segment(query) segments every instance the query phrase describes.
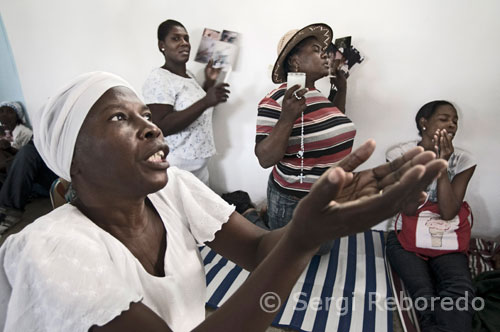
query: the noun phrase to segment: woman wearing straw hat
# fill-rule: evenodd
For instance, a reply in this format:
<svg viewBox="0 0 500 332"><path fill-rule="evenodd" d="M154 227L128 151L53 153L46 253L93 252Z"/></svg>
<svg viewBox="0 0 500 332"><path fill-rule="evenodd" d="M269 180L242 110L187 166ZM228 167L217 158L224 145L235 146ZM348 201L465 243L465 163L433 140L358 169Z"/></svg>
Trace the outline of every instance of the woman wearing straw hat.
<svg viewBox="0 0 500 332"><path fill-rule="evenodd" d="M273 82L282 84L272 91L259 103L255 152L263 168L273 167L269 178L267 192L269 225L271 229L281 228L289 222L298 203L310 190L314 182L330 167L335 165L351 152L356 131L353 123L344 115L345 89L339 91L333 103L315 88L315 82L329 73L328 61L325 51L332 41L332 30L327 24L312 24L302 29L289 31L280 40L278 46L278 57L273 68L272 77ZM305 73L305 89L287 85L287 73L301 72ZM329 245L325 244L318 253L325 253L329 251Z"/></svg>
<svg viewBox="0 0 500 332"><path fill-rule="evenodd" d="M352 169L367 159L373 151L375 142L369 141L318 180L307 197L302 200L288 226L274 231L265 231L248 221L192 174L169 165L166 159L169 150L158 127L151 122L151 113L125 80L109 73L95 72L81 75L60 90L33 119L35 143L47 165L57 174L72 183L77 196L73 203L63 205L7 239L0 249L0 331L94 331L264 331L271 322L302 272L323 241L363 231L403 209L409 213L417 208L405 203L417 201L423 190L446 166L446 161L434 160L434 154L417 147L391 163L361 172L363 181L353 181ZM217 311L205 319L206 278L198 245L204 244L253 273ZM347 195L351 198L347 204L331 201Z"/></svg>

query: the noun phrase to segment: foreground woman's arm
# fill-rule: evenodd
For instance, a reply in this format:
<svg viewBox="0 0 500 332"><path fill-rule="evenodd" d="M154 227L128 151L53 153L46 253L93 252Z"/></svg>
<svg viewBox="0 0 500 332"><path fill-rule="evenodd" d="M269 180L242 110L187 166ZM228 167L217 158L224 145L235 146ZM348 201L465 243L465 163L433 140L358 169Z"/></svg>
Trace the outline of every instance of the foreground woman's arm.
<svg viewBox="0 0 500 332"><path fill-rule="evenodd" d="M264 310L261 300L265 293L272 292L284 302L296 281L322 242L363 231L390 216L403 207L406 211L415 210L421 197L422 191L438 174L447 164L443 161L431 161L434 157L432 152L423 153L418 149L414 149L392 163L359 173L354 182L352 173L348 173L340 168L330 169L315 183L310 193L299 204L289 225L281 229L270 232L263 231L245 220L238 214L234 213L208 246L245 268L254 271L246 281L225 304L198 326L194 331L263 331L269 326L278 310ZM103 327L95 327L91 331L170 331L167 325L145 305L138 303ZM373 142L368 142L355 152L342 163L343 168L350 171L368 158L374 147ZM332 201L337 197L341 197L344 203ZM383 194L378 194L379 189L384 189ZM272 301L267 304L277 303Z"/></svg>

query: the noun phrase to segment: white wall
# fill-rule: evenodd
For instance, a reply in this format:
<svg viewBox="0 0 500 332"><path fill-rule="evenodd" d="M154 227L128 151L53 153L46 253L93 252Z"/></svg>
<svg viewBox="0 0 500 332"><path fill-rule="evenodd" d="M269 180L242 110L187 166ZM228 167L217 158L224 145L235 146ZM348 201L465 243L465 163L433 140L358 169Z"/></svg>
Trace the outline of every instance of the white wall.
<svg viewBox="0 0 500 332"><path fill-rule="evenodd" d="M500 163L500 143L498 131L500 96L500 67L496 56L500 53L499 24L500 2L493 0L432 0L410 1L388 0L370 1L366 0L348 1L319 0L314 2L257 0L237 2L227 0L217 1L164 1L100 0L78 1L56 0L0 0L0 8L15 57L28 109L37 109L56 89L74 76L86 71L103 70L114 72L129 80L139 91L150 69L163 63L156 46L156 29L159 23L168 18L174 18L185 24L191 36L193 58L204 27L233 30L241 33L241 49L237 67L230 79L232 93L229 102L218 107L214 116L218 154L211 164L211 184L218 193L240 189L247 190L255 201L264 200L268 170L261 169L253 152L257 102L273 87L269 77L269 67L275 60L277 42L284 32L315 22L325 22L331 25L337 37L352 35L354 44L366 57L365 62L353 69L348 88L347 113L357 125L358 131L355 146L370 137L377 139L378 147L368 166L383 162L385 149L396 142L417 138L413 117L420 106L433 99L447 99L459 106L460 128L455 143L473 152L479 164L469 187L467 197L475 213L474 233L485 236L499 237L500 227L496 217L500 215L499 175L496 168ZM191 61L190 68L199 73L203 67Z"/></svg>

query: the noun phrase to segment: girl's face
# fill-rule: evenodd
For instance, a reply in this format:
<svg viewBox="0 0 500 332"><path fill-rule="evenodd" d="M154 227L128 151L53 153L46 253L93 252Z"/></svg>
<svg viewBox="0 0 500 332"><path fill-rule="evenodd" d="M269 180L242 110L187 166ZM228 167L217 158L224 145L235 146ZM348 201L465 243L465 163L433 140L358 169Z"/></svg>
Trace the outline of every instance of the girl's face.
<svg viewBox="0 0 500 332"><path fill-rule="evenodd" d="M454 138L458 128L458 117L456 109L450 105L442 105L437 107L437 108L433 115L428 119L421 118L425 121L422 121L422 126L427 128L423 133L433 136L437 129L441 130L445 129L452 139Z"/></svg>
<svg viewBox="0 0 500 332"><path fill-rule="evenodd" d="M167 35L164 40L160 41L159 42L160 49L164 49L163 53L166 59L169 59L174 62L186 63L189 59L190 51L191 48L189 40L189 36L186 30L182 27L178 26L174 26Z"/></svg>

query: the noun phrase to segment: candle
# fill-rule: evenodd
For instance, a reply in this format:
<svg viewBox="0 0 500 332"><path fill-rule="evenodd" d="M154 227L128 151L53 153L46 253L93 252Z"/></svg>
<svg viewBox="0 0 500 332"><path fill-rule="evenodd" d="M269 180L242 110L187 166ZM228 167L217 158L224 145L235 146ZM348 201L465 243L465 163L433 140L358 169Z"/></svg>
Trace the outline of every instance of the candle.
<svg viewBox="0 0 500 332"><path fill-rule="evenodd" d="M295 85L300 85L300 89L305 88L306 76L306 74L302 72L288 72L287 79L287 88L291 88Z"/></svg>

